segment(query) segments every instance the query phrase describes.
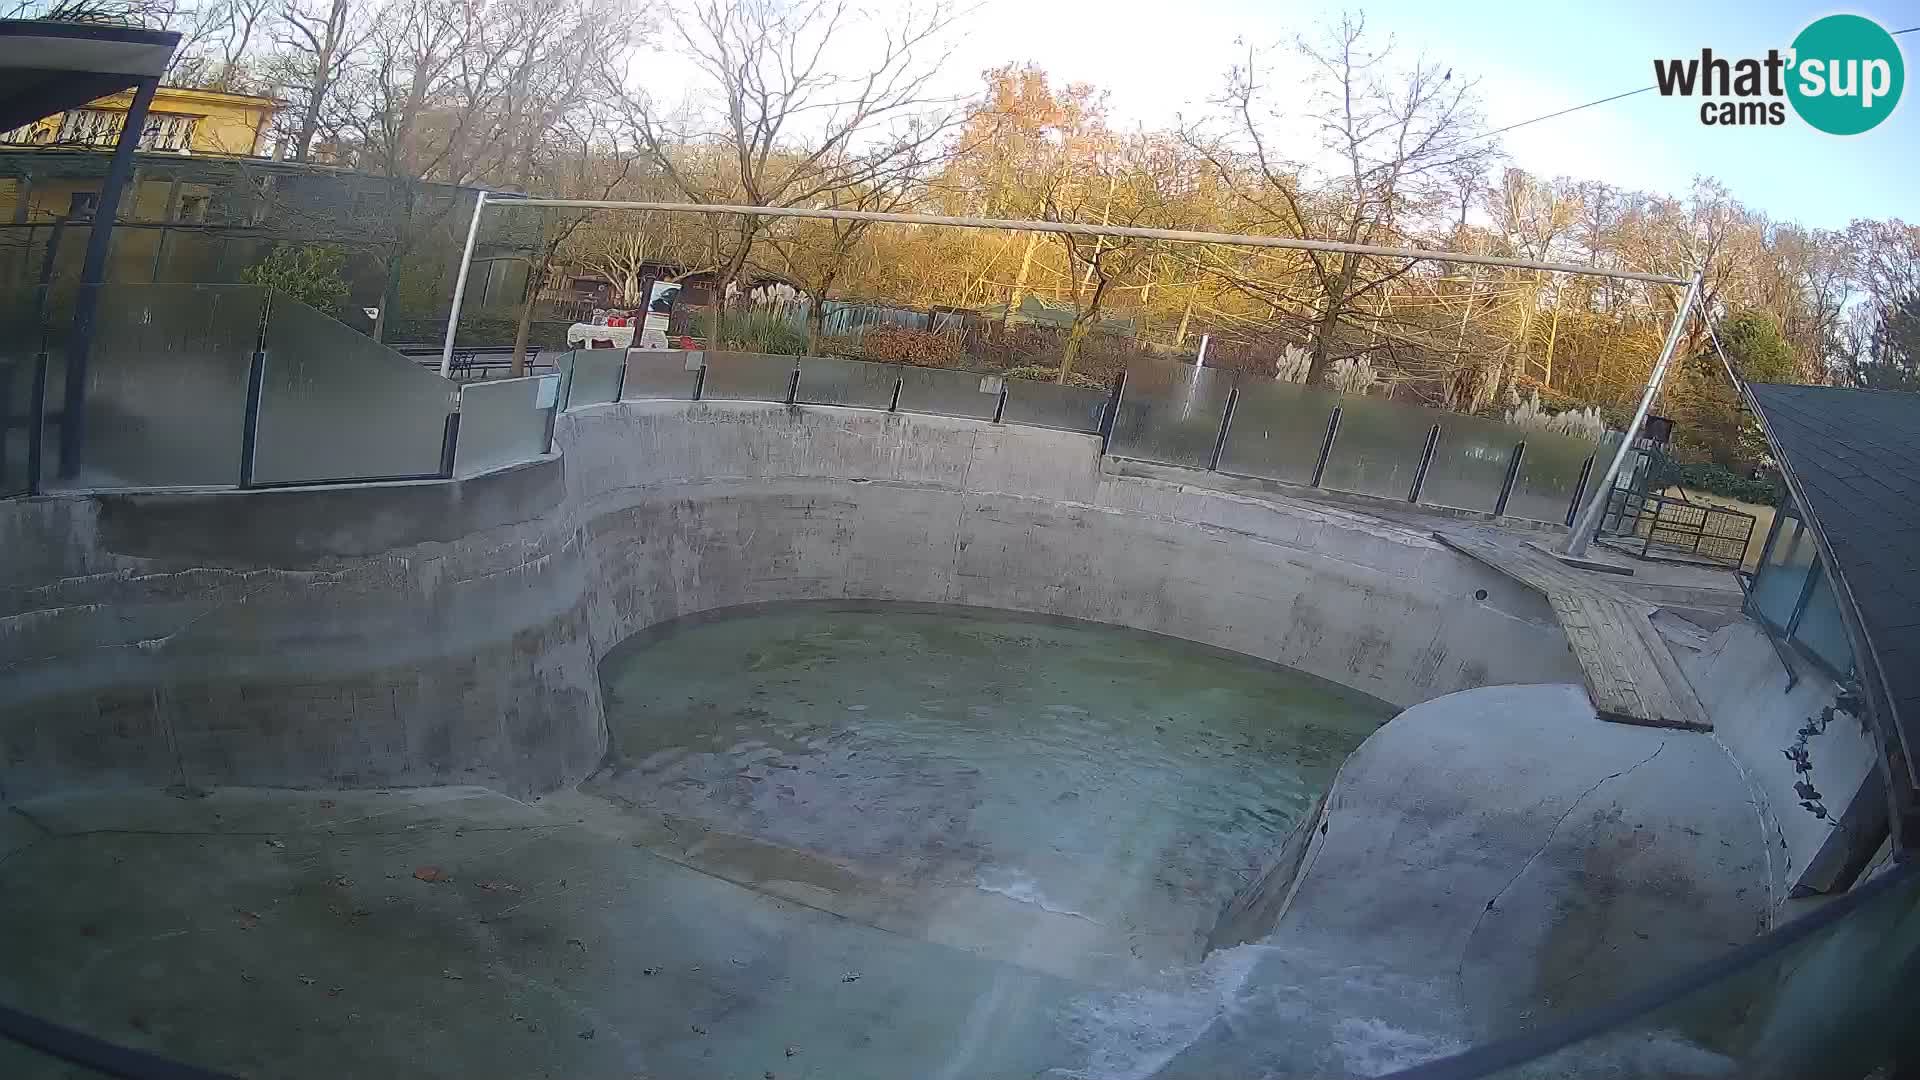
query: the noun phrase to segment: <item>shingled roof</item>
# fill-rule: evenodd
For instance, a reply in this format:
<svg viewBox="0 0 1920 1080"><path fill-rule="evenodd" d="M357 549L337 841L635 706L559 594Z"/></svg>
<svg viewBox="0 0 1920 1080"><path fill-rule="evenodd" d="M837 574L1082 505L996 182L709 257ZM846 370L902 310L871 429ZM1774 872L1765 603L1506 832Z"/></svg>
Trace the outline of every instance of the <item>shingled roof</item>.
<svg viewBox="0 0 1920 1080"><path fill-rule="evenodd" d="M1746 384L1749 401L1760 420L1791 491L1811 527L1835 586L1865 689L1896 745L1886 747L1904 761L1907 783L1920 787L1915 751L1920 748L1920 393L1776 384Z"/></svg>

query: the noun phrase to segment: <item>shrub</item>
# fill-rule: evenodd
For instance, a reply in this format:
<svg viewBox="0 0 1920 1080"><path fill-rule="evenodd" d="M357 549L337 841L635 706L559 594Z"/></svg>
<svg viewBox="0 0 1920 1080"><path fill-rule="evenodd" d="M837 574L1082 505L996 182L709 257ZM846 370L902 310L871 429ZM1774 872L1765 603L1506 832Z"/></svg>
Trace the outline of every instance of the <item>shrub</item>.
<svg viewBox="0 0 1920 1080"><path fill-rule="evenodd" d="M956 337L947 334L885 325L869 327L859 339L860 356L868 360L902 363L917 366L940 367L959 366L963 355Z"/></svg>
<svg viewBox="0 0 1920 1080"><path fill-rule="evenodd" d="M1370 356L1356 355L1335 360L1328 370L1328 383L1343 394L1361 396L1378 381L1378 375L1374 369Z"/></svg>
<svg viewBox="0 0 1920 1080"><path fill-rule="evenodd" d="M747 312L729 311L716 316L711 310L702 313L696 321L708 343L709 348L718 351L736 351L782 355L805 355L807 342L805 328L796 325L781 313L769 310L755 309Z"/></svg>
<svg viewBox="0 0 1920 1080"><path fill-rule="evenodd" d="M1671 464L1658 480L1662 486L1673 485L1717 495L1753 504L1773 506L1778 505L1778 488L1770 477L1754 478L1742 475L1712 461L1703 463Z"/></svg>
<svg viewBox="0 0 1920 1080"><path fill-rule="evenodd" d="M346 252L337 246L327 245L296 246L284 244L278 246L262 261L243 270L240 275L245 283L266 287L290 297L336 318L349 293L349 286L345 276Z"/></svg>
<svg viewBox="0 0 1920 1080"><path fill-rule="evenodd" d="M1311 364L1311 352L1297 345L1286 344L1274 361L1274 376L1276 380L1297 383L1304 383Z"/></svg>
<svg viewBox="0 0 1920 1080"><path fill-rule="evenodd" d="M1597 408L1574 408L1558 413L1548 413L1543 406L1539 393L1535 391L1516 408L1507 412L1505 418L1507 423L1523 429L1565 435L1572 437L1597 441L1605 434L1608 427Z"/></svg>
<svg viewBox="0 0 1920 1080"><path fill-rule="evenodd" d="M1008 369L1002 373L1005 377L1025 380L1053 382L1058 378L1059 368L1032 365ZM1110 384L1097 377L1077 371L1068 373L1067 385L1090 389L1103 390L1109 389Z"/></svg>

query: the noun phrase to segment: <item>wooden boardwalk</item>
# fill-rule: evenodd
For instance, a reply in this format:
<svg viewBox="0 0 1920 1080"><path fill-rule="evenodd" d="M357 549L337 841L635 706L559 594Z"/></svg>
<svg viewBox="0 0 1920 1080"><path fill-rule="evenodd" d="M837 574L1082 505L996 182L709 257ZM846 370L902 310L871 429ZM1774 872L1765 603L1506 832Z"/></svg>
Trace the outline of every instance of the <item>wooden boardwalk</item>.
<svg viewBox="0 0 1920 1080"><path fill-rule="evenodd" d="M1692 688L1649 618L1655 606L1609 583L1609 575L1576 569L1521 537L1495 539L1463 530L1433 533L1437 541L1472 558L1541 593L1548 600L1583 671L1590 696L1601 718L1625 723L1704 730L1712 727Z"/></svg>

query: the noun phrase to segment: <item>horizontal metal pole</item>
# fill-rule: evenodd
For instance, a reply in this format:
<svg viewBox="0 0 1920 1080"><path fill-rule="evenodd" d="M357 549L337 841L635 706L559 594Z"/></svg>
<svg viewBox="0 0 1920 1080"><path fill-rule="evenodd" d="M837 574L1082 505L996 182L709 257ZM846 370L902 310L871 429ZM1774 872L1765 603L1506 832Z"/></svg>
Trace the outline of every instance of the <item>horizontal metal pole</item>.
<svg viewBox="0 0 1920 1080"><path fill-rule="evenodd" d="M489 195L488 209L521 206L636 210L878 222L1095 236L1111 236L1190 243L1335 252L1417 260L1453 262L1579 274L1673 285L1688 285L1688 278L1580 265L1417 248L1400 248L1282 237L1075 223L844 210L714 204L525 198Z"/></svg>

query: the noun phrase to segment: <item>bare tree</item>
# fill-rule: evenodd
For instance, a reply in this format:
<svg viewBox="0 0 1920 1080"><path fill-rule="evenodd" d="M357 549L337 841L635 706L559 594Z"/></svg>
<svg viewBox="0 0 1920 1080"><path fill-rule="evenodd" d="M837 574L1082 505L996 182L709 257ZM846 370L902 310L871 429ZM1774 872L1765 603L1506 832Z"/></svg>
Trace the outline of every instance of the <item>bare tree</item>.
<svg viewBox="0 0 1920 1080"><path fill-rule="evenodd" d="M808 299L808 351L816 351L824 331L825 304L832 290L854 262L872 221L822 220L818 221L791 221L769 233L783 272L806 292ZM895 145L872 151L866 164L830 162L827 172L866 173L865 180L820 194L814 201L819 208L891 213L907 209L925 194L930 169L945 156L941 148L912 129Z"/></svg>
<svg viewBox="0 0 1920 1080"><path fill-rule="evenodd" d="M375 336L384 331L384 314L394 306L403 260L428 236L446 235L445 221L462 200L422 198L420 182L503 187L526 183L556 150L555 126L584 100L597 75L596 58L621 47L636 23L627 0L393 0L377 14L355 70L338 84L335 97L345 150L358 168L394 179L394 212L405 221L386 252L388 289ZM457 266L457 245L448 237L446 268Z"/></svg>
<svg viewBox="0 0 1920 1080"><path fill-rule="evenodd" d="M1479 134L1481 125L1473 82L1421 61L1406 69L1388 66L1389 49L1370 47L1362 18L1347 14L1319 42L1299 41L1296 49L1313 73L1307 109L1294 119L1306 121L1318 135L1318 157L1310 161L1285 159L1274 124L1286 117L1272 105L1257 51L1230 73L1222 103L1232 135L1212 138L1202 128L1189 131L1188 140L1207 155L1251 210L1252 224L1286 235L1367 245L1405 243L1424 226L1438 225L1452 204L1459 175L1481 172L1494 150ZM1369 297L1412 269L1410 264L1347 253L1306 252L1305 270L1315 303L1308 323L1311 343L1310 383L1324 383L1332 362L1359 349L1342 345L1341 329L1375 320ZM1234 283L1243 290L1272 296L1271 285L1245 278Z"/></svg>
<svg viewBox="0 0 1920 1080"><path fill-rule="evenodd" d="M703 76L702 94L691 107L670 114L647 96L616 85L610 88L624 104L626 125L635 142L689 201L767 206L812 205L834 193L869 189L900 169L901 159L920 155L953 122L951 116L927 118L953 104L928 90L941 56L935 48L956 17L946 0L920 11L906 10L889 25L855 29L855 11L843 0L697 0L688 11L670 16L677 47ZM734 222L725 253L715 252L720 296L730 293L768 224L765 218L742 214ZM684 149L699 146L722 148L729 168L701 176L681 167ZM864 30L878 36L855 49L846 46Z"/></svg>
<svg viewBox="0 0 1920 1080"><path fill-rule="evenodd" d="M340 72L350 64L357 50L365 43L372 29L352 0L286 0L281 8L276 41L281 48L280 63L288 84L297 88L300 123L283 146L283 155L304 163L310 159L313 145Z"/></svg>

